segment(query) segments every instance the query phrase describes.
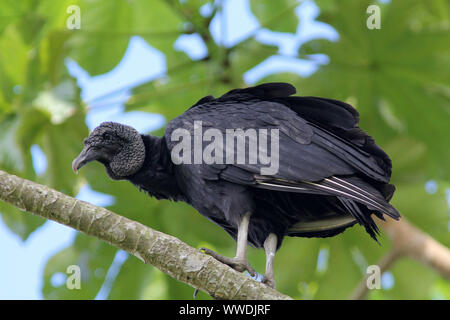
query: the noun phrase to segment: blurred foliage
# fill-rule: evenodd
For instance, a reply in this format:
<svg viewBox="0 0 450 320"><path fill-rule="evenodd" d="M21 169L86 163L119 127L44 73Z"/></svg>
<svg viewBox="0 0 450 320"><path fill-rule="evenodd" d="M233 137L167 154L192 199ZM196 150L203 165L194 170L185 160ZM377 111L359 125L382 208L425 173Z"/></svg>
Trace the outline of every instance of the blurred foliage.
<svg viewBox="0 0 450 320"><path fill-rule="evenodd" d="M245 86L243 74L276 53L279 48L258 42L253 33L235 45L227 47L215 42L209 27L214 16L221 11L221 1L132 0L97 1L77 0L51 1L23 0L2 0L0 4L0 169L50 186L72 196L87 182L94 190L114 196L115 200L109 209L161 231L176 236L195 247L207 246L229 256L234 254L235 243L224 232L185 204L151 199L126 182L111 182L99 164L88 165L78 176L71 172L71 162L80 150L83 138L89 133L84 120L88 107L82 102L76 81L68 73L65 62L71 58L92 76L109 72L121 61L131 36L138 35L166 56L167 74L133 89L133 93L126 105L127 109L159 113L171 120L204 95L219 95L232 88ZM450 6L447 0L397 0L378 4L381 9L381 29L368 30L366 8L374 1L334 0L315 0L321 11L318 20L330 24L340 34L337 41L314 39L300 46L297 58L314 59L317 54L328 55L329 63L320 66L317 72L306 78L290 73L275 73L260 81L289 81L297 87L302 95L316 95L349 101L361 113L361 124L391 156L394 166L393 181L398 187L392 203L411 221L445 245L450 244L446 190L449 186L450 149L448 145L450 122ZM190 299L194 290L129 256L120 267L114 267L118 249L79 233L73 245L54 255L47 263L42 291L45 298L93 299L105 285L111 286L107 296L114 299ZM367 265L374 264L390 249L389 240L382 234L380 247L357 226L332 239L286 239L276 258L277 289L299 299L340 299L348 297L365 273ZM369 299L450 298L450 285L433 271L406 258L392 268L393 288L370 291ZM299 21L294 9L299 5L295 0L274 1L249 0L250 8L262 27L277 32L295 33ZM8 227L24 240L45 222L40 218L22 213L12 206L0 202L1 217ZM208 51L204 58L192 61L186 53L174 50L174 43L180 35L195 33L201 37ZM65 271L71 263L82 267L82 290L69 290L52 280L54 276ZM37 144L46 155L48 164L44 173L36 174L29 149ZM79 5L83 22L80 30L67 30L68 5ZM250 248L249 259L258 270L264 270L264 252ZM108 269L118 268L115 280L107 285ZM426 192L425 183L431 180L437 182L437 190ZM200 12L203 5L212 8L207 14ZM200 292L199 298L210 298Z"/></svg>

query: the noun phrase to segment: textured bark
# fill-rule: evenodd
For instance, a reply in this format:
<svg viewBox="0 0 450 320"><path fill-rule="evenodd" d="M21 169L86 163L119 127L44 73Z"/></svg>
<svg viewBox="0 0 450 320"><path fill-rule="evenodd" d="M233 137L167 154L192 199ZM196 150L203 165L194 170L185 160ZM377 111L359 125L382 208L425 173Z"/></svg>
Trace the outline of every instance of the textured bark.
<svg viewBox="0 0 450 320"><path fill-rule="evenodd" d="M116 247L135 255L145 263L156 267L163 272L178 280L206 292L217 299L292 299L243 274L239 273L209 256L173 237L155 230L105 209L68 196L46 186L12 175L0 170L0 199L13 205L20 209L50 220L63 224L107 242Z"/></svg>

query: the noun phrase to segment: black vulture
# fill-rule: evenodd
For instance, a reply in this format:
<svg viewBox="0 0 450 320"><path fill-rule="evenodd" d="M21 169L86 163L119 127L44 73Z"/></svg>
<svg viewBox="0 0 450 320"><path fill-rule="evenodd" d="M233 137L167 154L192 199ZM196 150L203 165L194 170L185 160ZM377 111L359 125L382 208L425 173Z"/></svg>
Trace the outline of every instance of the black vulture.
<svg viewBox="0 0 450 320"><path fill-rule="evenodd" d="M383 220L384 214L398 221L400 214L389 202L396 188L389 183L392 165L388 155L375 143L374 139L358 127L359 113L347 103L327 98L292 96L296 91L292 85L285 83L267 83L253 87L233 90L218 98L210 96L204 97L182 114L168 123L163 137L140 134L132 127L112 122L103 122L84 141L84 148L72 164L74 172L93 159L102 162L110 178L127 180L156 198L187 202L204 216L221 227L237 241L236 257L232 258L225 257L203 247L204 252L235 269L255 274L246 257L247 243L266 251L266 269L262 282L274 287L273 259L285 236L308 237L330 237L341 233L347 228L357 223L363 226L369 235L376 240L378 229L371 214Z"/></svg>

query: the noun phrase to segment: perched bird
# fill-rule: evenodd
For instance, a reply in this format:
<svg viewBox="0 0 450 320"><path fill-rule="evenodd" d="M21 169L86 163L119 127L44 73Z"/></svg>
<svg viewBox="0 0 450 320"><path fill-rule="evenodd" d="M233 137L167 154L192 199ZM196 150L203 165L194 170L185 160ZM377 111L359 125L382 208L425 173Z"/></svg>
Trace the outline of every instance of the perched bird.
<svg viewBox="0 0 450 320"><path fill-rule="evenodd" d="M292 96L296 91L292 85L285 83L267 83L253 87L233 90L218 98L208 96L203 98L185 112L168 123L163 138L140 134L132 127L108 121L95 128L84 142L84 148L72 165L74 172L92 160L101 162L112 179L129 181L158 199L168 199L187 202L204 216L221 227L238 242L235 258L225 257L205 248L206 253L235 269L256 275L246 256L247 243L266 251L266 269L262 282L274 287L273 259L285 236L308 237L330 237L341 233L347 228L357 223L363 226L369 235L376 240L378 229L371 214L383 219L384 214L398 221L400 214L389 202L396 188L389 183L392 165L389 158L370 136L358 127L359 113L347 103L325 98Z"/></svg>

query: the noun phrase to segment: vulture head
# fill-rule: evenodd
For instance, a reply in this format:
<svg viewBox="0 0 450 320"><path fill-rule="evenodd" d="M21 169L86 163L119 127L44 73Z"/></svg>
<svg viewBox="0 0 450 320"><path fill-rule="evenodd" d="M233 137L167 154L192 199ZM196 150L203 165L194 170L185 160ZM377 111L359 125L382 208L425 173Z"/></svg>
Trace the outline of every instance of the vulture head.
<svg viewBox="0 0 450 320"><path fill-rule="evenodd" d="M140 170L143 165L145 157L145 147L141 135L133 128L129 126L113 122L104 122L94 129L84 141L84 148L78 156L72 163L72 167L75 173L84 165L94 160L98 161L104 165L108 174L112 179L117 180L124 179Z"/></svg>

